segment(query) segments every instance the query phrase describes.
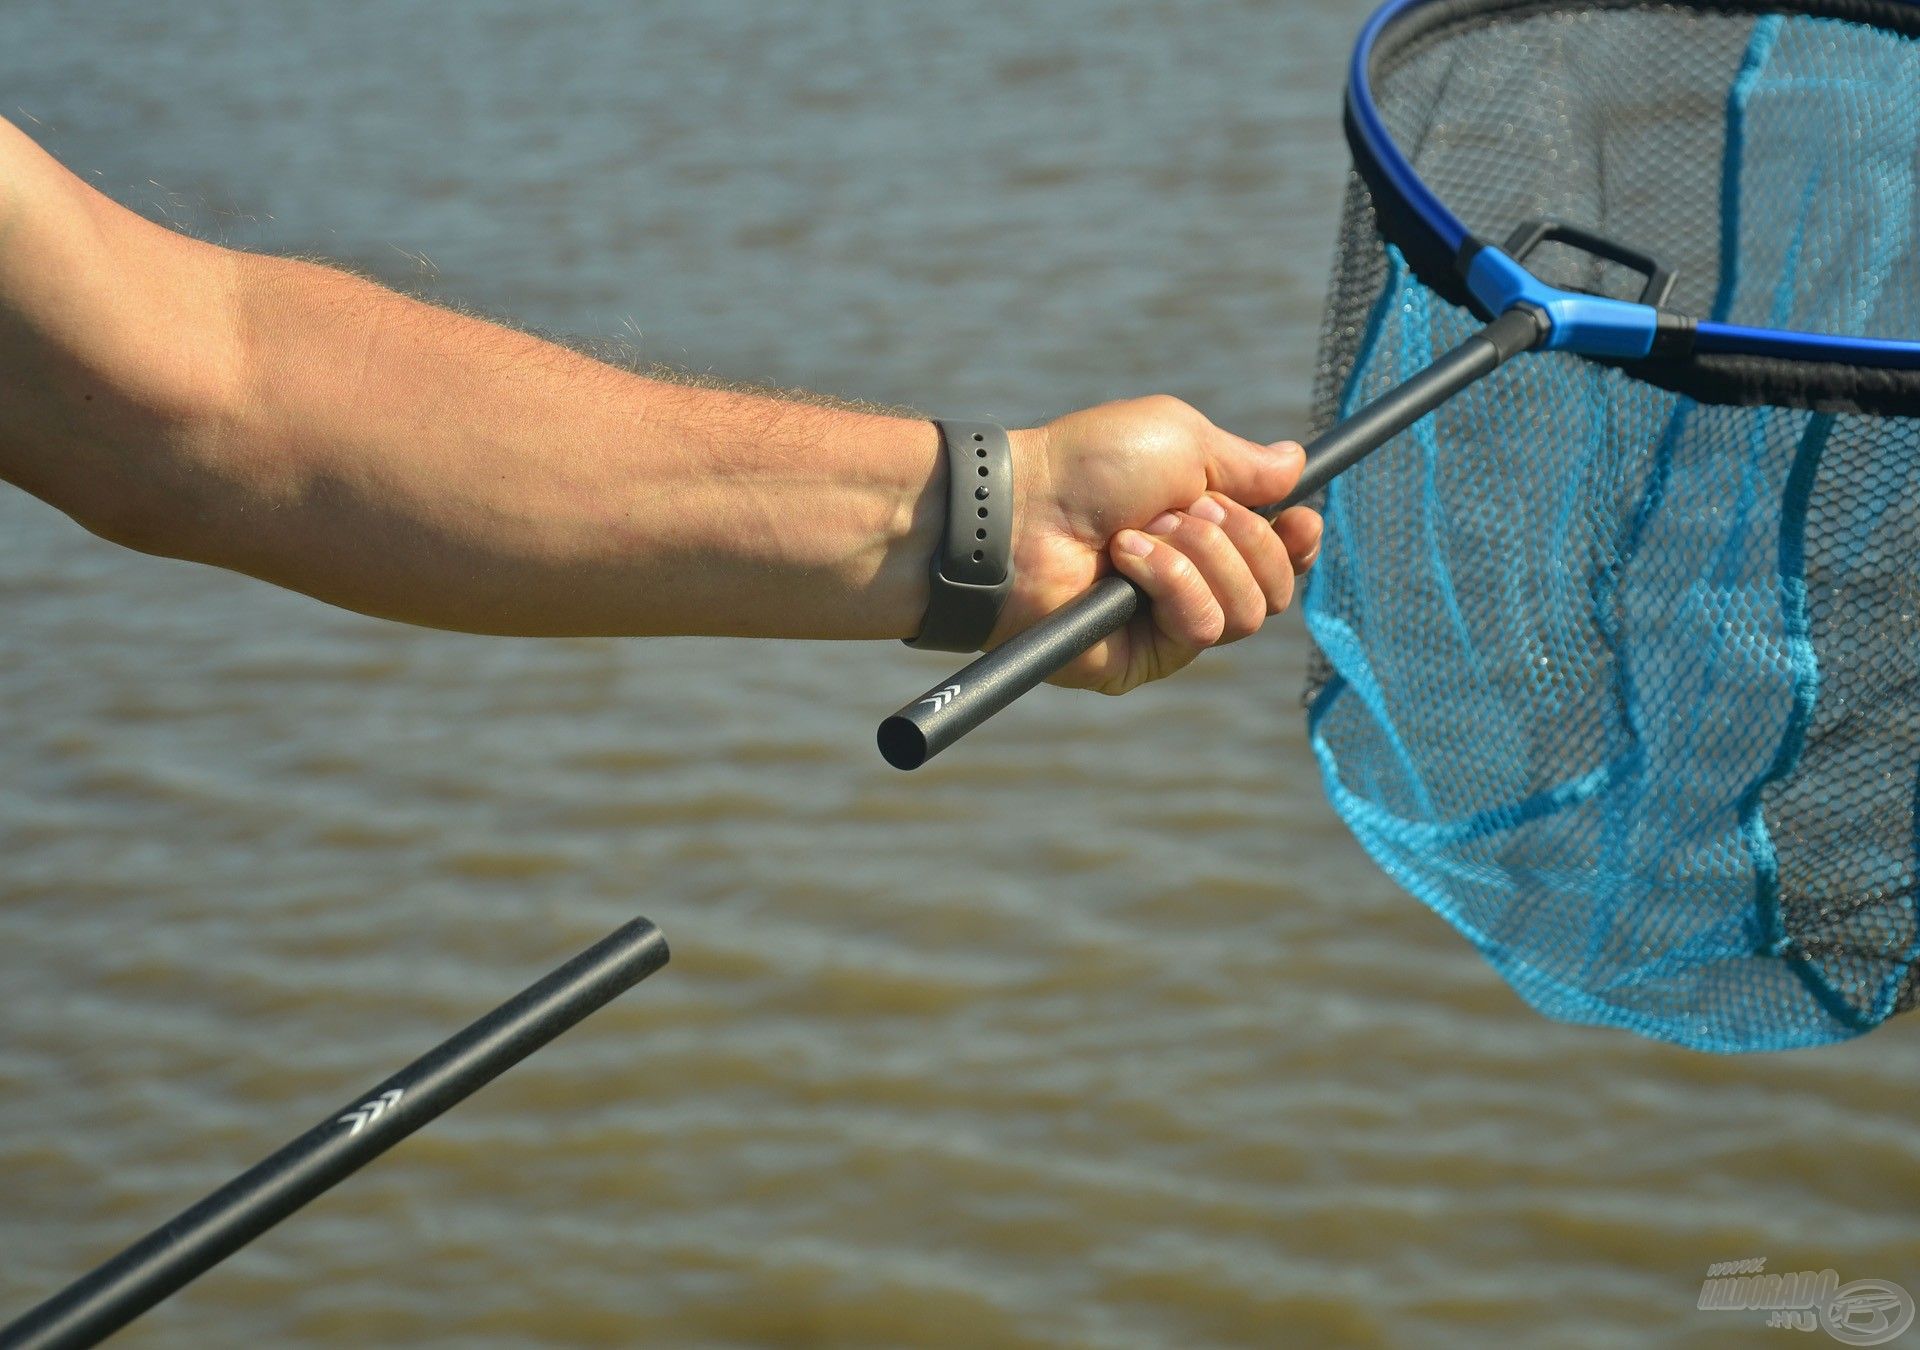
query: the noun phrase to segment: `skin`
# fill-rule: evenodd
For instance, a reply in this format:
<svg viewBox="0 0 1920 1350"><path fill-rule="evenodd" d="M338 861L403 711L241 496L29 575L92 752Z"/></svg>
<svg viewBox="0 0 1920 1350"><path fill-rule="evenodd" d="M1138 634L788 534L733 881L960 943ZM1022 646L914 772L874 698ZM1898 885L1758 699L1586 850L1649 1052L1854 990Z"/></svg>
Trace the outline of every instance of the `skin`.
<svg viewBox="0 0 1920 1350"><path fill-rule="evenodd" d="M685 634L828 638L910 637L927 606L927 565L941 533L945 470L931 423L818 401L680 384L623 371L519 332L423 304L321 265L236 252L183 237L124 210L66 171L9 123L0 125L0 476L62 510L94 533L137 550L225 567L368 614L434 627L510 635ZM990 647L1064 604L1111 568L1142 585L1152 609L1062 673L1059 683L1118 693L1180 669L1204 648L1246 636L1284 608L1319 547L1319 518L1296 508L1271 526L1246 507L1284 498L1303 462L1298 445L1242 440L1172 397L1110 403L1014 433L1016 585Z"/></svg>

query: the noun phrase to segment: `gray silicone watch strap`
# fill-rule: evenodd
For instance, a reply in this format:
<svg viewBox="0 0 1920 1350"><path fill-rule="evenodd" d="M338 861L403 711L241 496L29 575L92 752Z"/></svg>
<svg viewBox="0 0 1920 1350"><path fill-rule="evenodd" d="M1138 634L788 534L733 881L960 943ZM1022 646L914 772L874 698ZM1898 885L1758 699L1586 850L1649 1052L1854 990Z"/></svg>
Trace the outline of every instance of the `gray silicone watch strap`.
<svg viewBox="0 0 1920 1350"><path fill-rule="evenodd" d="M908 644L918 649L963 652L977 651L993 630L1012 584L1011 537L1013 518L1013 482L1009 441L1004 429L993 423L973 420L937 419L947 465L947 514L942 543L932 562L929 604L920 631Z"/></svg>

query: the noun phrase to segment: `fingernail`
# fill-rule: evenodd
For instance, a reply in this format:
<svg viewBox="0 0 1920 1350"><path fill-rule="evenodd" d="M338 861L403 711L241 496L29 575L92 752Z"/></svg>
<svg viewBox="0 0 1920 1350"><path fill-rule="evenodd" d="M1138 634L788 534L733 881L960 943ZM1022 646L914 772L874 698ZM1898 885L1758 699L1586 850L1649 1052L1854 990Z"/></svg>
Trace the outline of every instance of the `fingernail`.
<svg viewBox="0 0 1920 1350"><path fill-rule="evenodd" d="M1291 442L1285 442L1275 447L1284 466L1291 467L1296 464L1304 462L1304 451L1299 444Z"/></svg>
<svg viewBox="0 0 1920 1350"><path fill-rule="evenodd" d="M1189 509L1189 514L1216 524L1223 523L1226 519L1226 512L1219 502L1210 496L1202 495Z"/></svg>
<svg viewBox="0 0 1920 1350"><path fill-rule="evenodd" d="M1296 566L1295 570L1297 574L1303 574L1310 570L1317 561L1321 551L1321 545L1317 543Z"/></svg>
<svg viewBox="0 0 1920 1350"><path fill-rule="evenodd" d="M1148 533L1159 535L1170 535L1177 529L1179 522L1177 516L1171 512L1166 512L1158 516L1145 527Z"/></svg>
<svg viewBox="0 0 1920 1350"><path fill-rule="evenodd" d="M1122 553L1136 557L1144 557L1152 551L1152 542L1139 532L1130 530L1121 532L1117 541L1117 546Z"/></svg>

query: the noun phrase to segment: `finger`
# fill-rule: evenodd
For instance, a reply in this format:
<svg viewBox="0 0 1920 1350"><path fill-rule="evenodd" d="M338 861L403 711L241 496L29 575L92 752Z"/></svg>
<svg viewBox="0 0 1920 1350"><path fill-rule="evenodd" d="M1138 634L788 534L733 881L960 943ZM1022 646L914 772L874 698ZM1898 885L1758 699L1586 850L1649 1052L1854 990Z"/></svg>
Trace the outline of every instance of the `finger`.
<svg viewBox="0 0 1920 1350"><path fill-rule="evenodd" d="M1263 446L1210 425L1206 434L1207 487L1236 501L1256 508L1280 502L1292 491L1306 460L1299 444L1286 440Z"/></svg>
<svg viewBox="0 0 1920 1350"><path fill-rule="evenodd" d="M1312 567L1319 554L1323 532L1323 519L1317 512L1307 507L1295 507L1281 514L1273 528L1291 562L1292 570L1297 574L1302 574Z"/></svg>
<svg viewBox="0 0 1920 1350"><path fill-rule="evenodd" d="M1147 533L1157 535L1188 558L1197 569L1224 617L1220 643L1240 640L1256 630L1267 616L1267 598L1248 564L1225 531L1226 509L1212 494L1199 498L1187 512L1167 513L1148 525Z"/></svg>
<svg viewBox="0 0 1920 1350"><path fill-rule="evenodd" d="M1295 568L1273 524L1253 511L1216 494L1209 494L1225 514L1220 528L1247 566L1265 601L1262 618L1282 613L1292 601Z"/></svg>
<svg viewBox="0 0 1920 1350"><path fill-rule="evenodd" d="M1117 570L1134 582L1148 599L1155 628L1170 646L1177 665L1183 665L1197 652L1218 642L1225 628L1225 615L1195 562L1164 539L1138 530L1123 530L1115 539L1110 554Z"/></svg>

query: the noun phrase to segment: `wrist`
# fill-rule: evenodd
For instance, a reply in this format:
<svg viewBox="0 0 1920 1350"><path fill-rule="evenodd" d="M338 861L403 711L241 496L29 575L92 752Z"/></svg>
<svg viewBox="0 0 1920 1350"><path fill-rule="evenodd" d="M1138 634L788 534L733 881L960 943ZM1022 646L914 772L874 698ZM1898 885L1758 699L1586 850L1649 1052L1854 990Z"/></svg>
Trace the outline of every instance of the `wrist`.
<svg viewBox="0 0 1920 1350"><path fill-rule="evenodd" d="M947 468L937 429L929 419L894 422L884 459L889 475L887 520L880 534L882 550L871 576L861 588L862 602L877 625L873 635L908 640L918 632L931 594L928 562L942 543L946 514Z"/></svg>
<svg viewBox="0 0 1920 1350"><path fill-rule="evenodd" d="M1045 426L1009 432L1015 484L1015 510L1011 555L1014 583L988 647L996 646L1043 615L1047 609L1045 597L1051 593L1057 568L1057 545L1062 531L1057 488L1052 471L1050 432Z"/></svg>
<svg viewBox="0 0 1920 1350"><path fill-rule="evenodd" d="M1048 429L1040 427L1008 431L1014 479L1014 507L1012 549L1017 589L1020 582L1019 564L1023 553L1030 553L1039 522L1049 515L1045 507L1053 499L1053 488L1048 457Z"/></svg>

